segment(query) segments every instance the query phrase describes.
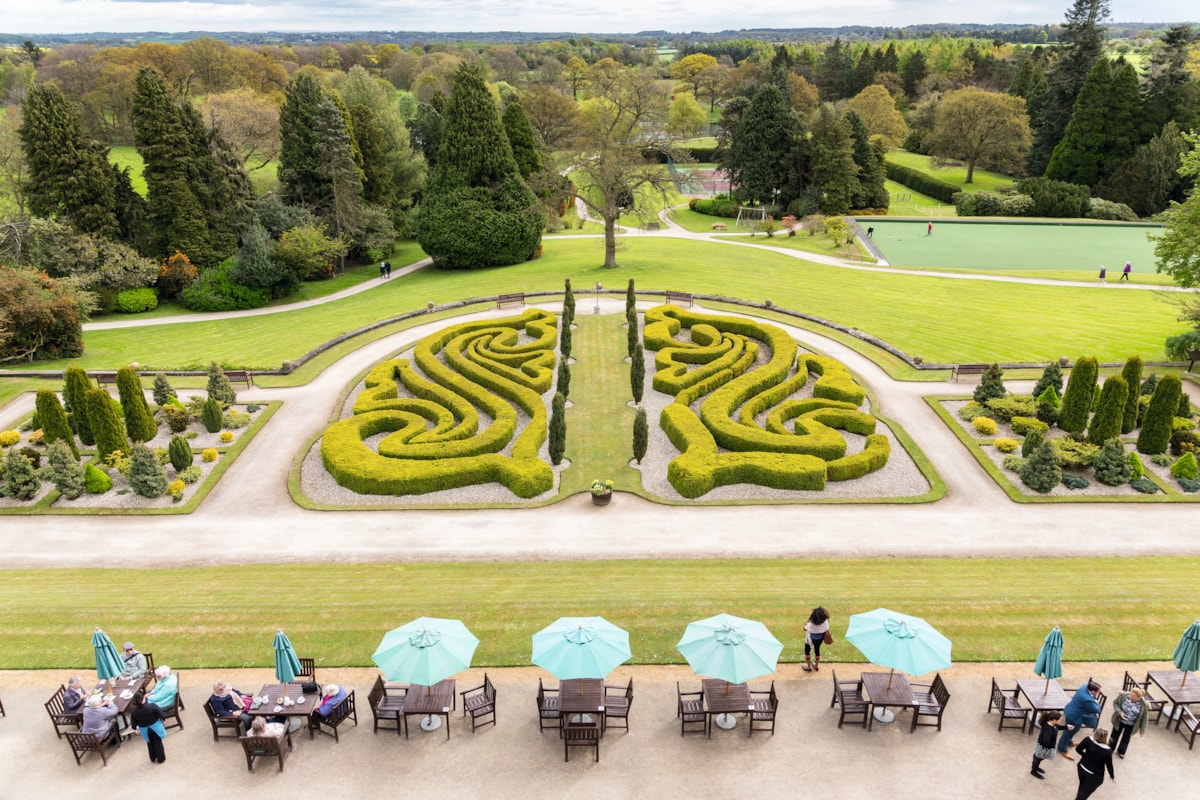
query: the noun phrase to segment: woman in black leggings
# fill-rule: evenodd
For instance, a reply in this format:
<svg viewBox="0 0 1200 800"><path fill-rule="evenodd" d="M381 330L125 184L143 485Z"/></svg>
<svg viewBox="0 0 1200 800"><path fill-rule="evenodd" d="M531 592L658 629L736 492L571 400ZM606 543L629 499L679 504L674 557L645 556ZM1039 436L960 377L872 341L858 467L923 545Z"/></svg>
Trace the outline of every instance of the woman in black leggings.
<svg viewBox="0 0 1200 800"><path fill-rule="evenodd" d="M818 670L821 656L821 646L829 629L829 613L822 607L816 607L812 611L804 626L806 636L804 646L805 662L802 668L805 672ZM811 657L815 654L815 660Z"/></svg>

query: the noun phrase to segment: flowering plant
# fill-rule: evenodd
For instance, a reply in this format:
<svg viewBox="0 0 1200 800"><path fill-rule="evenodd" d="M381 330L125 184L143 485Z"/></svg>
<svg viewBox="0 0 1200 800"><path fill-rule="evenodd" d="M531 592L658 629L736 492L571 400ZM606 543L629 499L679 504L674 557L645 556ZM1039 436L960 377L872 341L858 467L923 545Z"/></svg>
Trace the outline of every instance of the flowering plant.
<svg viewBox="0 0 1200 800"><path fill-rule="evenodd" d="M604 480L596 478L592 481L590 489L591 493L595 495L603 495L611 493L613 489L613 482L610 480Z"/></svg>

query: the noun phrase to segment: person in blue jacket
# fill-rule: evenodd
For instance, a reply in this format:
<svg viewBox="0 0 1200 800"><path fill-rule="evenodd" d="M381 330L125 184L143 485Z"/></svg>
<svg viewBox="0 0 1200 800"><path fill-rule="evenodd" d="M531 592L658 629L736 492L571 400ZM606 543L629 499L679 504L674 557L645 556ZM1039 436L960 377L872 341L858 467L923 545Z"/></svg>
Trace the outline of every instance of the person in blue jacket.
<svg viewBox="0 0 1200 800"><path fill-rule="evenodd" d="M325 684L320 703L310 714L310 727L314 730L319 729L321 722L332 714L335 708L348 694L336 684Z"/></svg>
<svg viewBox="0 0 1200 800"><path fill-rule="evenodd" d="M1075 733L1082 727L1094 728L1098 725L1101 708L1098 698L1102 685L1090 679L1085 685L1079 687L1074 696L1064 709L1064 716L1069 728L1062 735L1057 746L1060 756L1068 760L1076 760L1068 751Z"/></svg>

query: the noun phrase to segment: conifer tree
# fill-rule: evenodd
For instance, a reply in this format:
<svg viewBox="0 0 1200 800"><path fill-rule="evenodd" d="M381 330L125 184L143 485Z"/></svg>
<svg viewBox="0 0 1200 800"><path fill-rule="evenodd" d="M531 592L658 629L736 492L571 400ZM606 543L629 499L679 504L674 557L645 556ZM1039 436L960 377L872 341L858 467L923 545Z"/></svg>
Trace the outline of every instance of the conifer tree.
<svg viewBox="0 0 1200 800"><path fill-rule="evenodd" d="M633 428L633 455L638 464L641 464L642 460L645 456L648 448L648 437L649 435L647 414L645 409L639 407L636 413Z"/></svg>
<svg viewBox="0 0 1200 800"><path fill-rule="evenodd" d="M628 283L626 295L626 305L625 307L627 318L631 312L636 314L636 294L634 280L631 278Z"/></svg>
<svg viewBox="0 0 1200 800"><path fill-rule="evenodd" d="M214 361L207 367L207 397L215 400L223 406L228 406L236 403L236 393L220 366Z"/></svg>
<svg viewBox="0 0 1200 800"><path fill-rule="evenodd" d="M514 158L523 178L527 178L542 168L541 154L535 142L533 130L523 109L519 102L513 101L508 104L502 116L503 126L513 152Z"/></svg>
<svg viewBox="0 0 1200 800"><path fill-rule="evenodd" d="M40 488L40 482L30 461L17 447L10 447L5 451L4 460L3 483L0 483L0 494L19 500L30 500L35 496Z"/></svg>
<svg viewBox="0 0 1200 800"><path fill-rule="evenodd" d="M330 193L330 188L321 171L322 162L318 129L322 91L314 78L306 72L299 72L288 85L284 104L280 110L280 147L278 173L283 201L288 204L316 208L326 203Z"/></svg>
<svg viewBox="0 0 1200 800"><path fill-rule="evenodd" d="M1045 436L1040 430L1031 430L1022 443L1021 453L1023 458L1029 458L1034 451L1045 441Z"/></svg>
<svg viewBox="0 0 1200 800"><path fill-rule="evenodd" d="M1047 493L1060 483L1062 474L1050 442L1044 441L1027 459L1018 474L1024 484L1030 488L1040 493Z"/></svg>
<svg viewBox="0 0 1200 800"><path fill-rule="evenodd" d="M627 314L627 354L632 359L636 358L640 349L640 338L639 333L638 320L636 312L631 310Z"/></svg>
<svg viewBox="0 0 1200 800"><path fill-rule="evenodd" d="M328 222L336 238L357 242L364 230L361 158L348 119L348 115L337 96L322 96L318 106L317 123L318 149L321 160L320 174L327 181L329 190L326 201L315 208Z"/></svg>
<svg viewBox="0 0 1200 800"><path fill-rule="evenodd" d="M573 335L571 327L568 321L564 318L560 327L559 336L559 349L561 358L564 362L570 357L573 343L572 341Z"/></svg>
<svg viewBox="0 0 1200 800"><path fill-rule="evenodd" d="M1063 383L1062 370L1060 364L1056 361L1051 361L1044 369L1042 374L1031 393L1033 397L1040 399L1041 394L1044 392L1047 386L1053 386L1057 395L1060 397L1063 389Z"/></svg>
<svg viewBox="0 0 1200 800"><path fill-rule="evenodd" d="M1191 403L1189 398L1186 393L1181 393L1179 408L1176 413L1176 416L1182 419L1189 419L1193 416Z"/></svg>
<svg viewBox="0 0 1200 800"><path fill-rule="evenodd" d="M1071 372L1064 395L1058 425L1062 430L1072 433L1080 433L1086 428L1097 381L1098 365L1093 357L1085 356L1079 358Z"/></svg>
<svg viewBox="0 0 1200 800"><path fill-rule="evenodd" d="M1092 463L1096 480L1110 486L1118 486L1126 484L1133 479L1133 471L1122 444L1118 438L1112 438L1104 442L1100 452Z"/></svg>
<svg viewBox="0 0 1200 800"><path fill-rule="evenodd" d="M37 415L43 435L43 443L47 445L60 440L67 446L71 453L78 457L78 452L66 413L54 392L49 390L38 390L36 397L36 403Z"/></svg>
<svg viewBox="0 0 1200 800"><path fill-rule="evenodd" d="M565 396L559 391L553 398L548 433L548 446L551 463L556 466L561 463L565 452L566 437Z"/></svg>
<svg viewBox="0 0 1200 800"><path fill-rule="evenodd" d="M1101 445L1110 439L1119 436L1128 395L1128 385L1122 376L1111 376L1105 381L1101 390L1097 407L1088 429L1088 441L1096 445Z"/></svg>
<svg viewBox="0 0 1200 800"><path fill-rule="evenodd" d="M145 399L142 385L136 372L130 367L126 366L119 369L117 373L117 385L125 420L125 426L128 437L135 442L145 442L153 438L157 430L157 425L152 416Z"/></svg>
<svg viewBox="0 0 1200 800"><path fill-rule="evenodd" d="M1131 156L1137 143L1140 108L1137 73L1130 64L1121 62L1114 68L1107 59L1101 58L1095 64L1082 87L1062 139L1055 148L1045 174L1047 178L1094 187L1109 177L1124 160Z"/></svg>
<svg viewBox="0 0 1200 800"><path fill-rule="evenodd" d="M738 202L750 204L772 204L788 176L788 155L792 148L795 126L788 102L780 88L774 82L765 82L757 88L745 109L730 132L730 141L727 153L721 162L730 178L731 193Z"/></svg>
<svg viewBox="0 0 1200 800"><path fill-rule="evenodd" d="M206 430L210 433L216 433L221 430L223 419L222 406L221 402L210 396L204 403L201 416L201 420Z"/></svg>
<svg viewBox="0 0 1200 800"><path fill-rule="evenodd" d="M156 405L160 407L166 404L169 398L178 396L164 373L160 372L155 375L152 391L152 395Z"/></svg>
<svg viewBox="0 0 1200 800"><path fill-rule="evenodd" d="M849 126L853 143L853 159L858 168L859 185L850 205L854 209L888 208L890 197L885 187L887 176L882 146L872 142L870 134L861 117L852 110L845 114L845 120Z"/></svg>
<svg viewBox="0 0 1200 800"><path fill-rule="evenodd" d="M639 348L639 352L635 352L631 360L630 373L631 388L634 402L640 404L644 395L645 373L645 359Z"/></svg>
<svg viewBox="0 0 1200 800"><path fill-rule="evenodd" d="M68 367L64 372L64 385L63 396L66 409L70 414L70 421L83 446L92 446L95 442L88 416L87 392L94 387L85 371L77 367Z"/></svg>
<svg viewBox="0 0 1200 800"><path fill-rule="evenodd" d="M182 471L193 464L194 458L194 454L190 444L186 438L181 435L173 435L169 442L168 449L168 454L170 462L177 473Z"/></svg>
<svg viewBox="0 0 1200 800"><path fill-rule="evenodd" d="M123 423L110 395L104 389L92 389L87 392L86 399L89 423L92 429L99 458L102 462L112 453L117 452L128 454L130 450Z"/></svg>
<svg viewBox="0 0 1200 800"><path fill-rule="evenodd" d="M49 444L47 453L52 481L59 492L68 499L74 499L81 495L85 489L85 468L79 461L76 453L72 451L65 441L59 440Z"/></svg>
<svg viewBox="0 0 1200 800"><path fill-rule="evenodd" d="M576 304L570 280L568 277L565 281L564 312L564 325L569 327L574 321Z"/></svg>
<svg viewBox="0 0 1200 800"><path fill-rule="evenodd" d="M565 397L569 397L571 374L568 362L564 356L559 361L557 372L556 390Z"/></svg>
<svg viewBox="0 0 1200 800"><path fill-rule="evenodd" d="M1170 468L1170 474L1177 479L1181 478L1194 481L1200 476L1200 473L1194 452L1190 451L1184 453Z"/></svg>
<svg viewBox="0 0 1200 800"><path fill-rule="evenodd" d="M998 363L990 364L982 375L980 384L974 389L973 399L980 404L986 404L986 400L1001 398L1007 395L1007 391L1003 383L1003 372Z"/></svg>
<svg viewBox="0 0 1200 800"><path fill-rule="evenodd" d="M130 466L127 478L131 487L137 494L149 498L161 497L167 491L168 481L165 471L152 450L143 445L137 445L132 449Z"/></svg>
<svg viewBox="0 0 1200 800"><path fill-rule="evenodd" d="M1158 380L1145 415L1137 440L1137 452L1149 455L1164 453L1170 441L1175 413L1178 408L1182 387L1180 378L1174 374L1167 374Z"/></svg>
<svg viewBox="0 0 1200 800"><path fill-rule="evenodd" d="M852 200L860 190L859 179L859 169L853 158L854 146L848 125L838 117L831 105L823 104L817 114L812 127L812 166L813 180L823 193L820 210L826 214L835 215L846 214L850 209Z"/></svg>
<svg viewBox="0 0 1200 800"><path fill-rule="evenodd" d="M1143 363L1139 355L1133 355L1128 358L1122 370L1121 376L1126 382L1128 391L1122 419L1121 434L1131 433L1137 424L1138 400L1140 394L1141 378Z"/></svg>

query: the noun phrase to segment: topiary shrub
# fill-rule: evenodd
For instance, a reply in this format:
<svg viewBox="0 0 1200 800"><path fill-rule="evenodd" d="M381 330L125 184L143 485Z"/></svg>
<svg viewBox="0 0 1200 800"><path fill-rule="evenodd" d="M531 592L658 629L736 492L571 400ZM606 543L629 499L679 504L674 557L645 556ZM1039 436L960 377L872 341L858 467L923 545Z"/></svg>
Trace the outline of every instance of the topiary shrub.
<svg viewBox="0 0 1200 800"><path fill-rule="evenodd" d="M649 435L647 414L644 408L638 408L635 417L633 428L633 455L638 464L640 465L647 452Z"/></svg>
<svg viewBox="0 0 1200 800"><path fill-rule="evenodd" d="M116 380L124 416L127 435L133 442L145 442L153 438L157 431L157 424L153 418L146 402L142 385L136 372L130 366L119 368Z"/></svg>
<svg viewBox="0 0 1200 800"><path fill-rule="evenodd" d="M178 434L187 430L191 420L191 416L187 410L183 407L168 403L162 407L162 412L172 433Z"/></svg>
<svg viewBox="0 0 1200 800"><path fill-rule="evenodd" d="M130 457L130 466L127 476L130 487L139 495L149 498L157 498L167 492L168 480L165 472L152 450L142 445L137 445L132 450Z"/></svg>
<svg viewBox="0 0 1200 800"><path fill-rule="evenodd" d="M562 361L565 361L570 358L573 345L573 333L570 324L564 319L560 327L559 336L559 350Z"/></svg>
<svg viewBox="0 0 1200 800"><path fill-rule="evenodd" d="M559 362L557 370L556 385L556 391L562 394L565 398L569 396L570 385L571 381L571 372L568 364L565 358L561 358Z"/></svg>
<svg viewBox="0 0 1200 800"><path fill-rule="evenodd" d="M216 433L221 430L223 420L221 403L213 397L209 397L204 404L201 416L201 420L206 430L210 433Z"/></svg>
<svg viewBox="0 0 1200 800"><path fill-rule="evenodd" d="M234 430L248 426L253 421L251 415L244 412L233 410L227 410L222 416L222 426L229 429Z"/></svg>
<svg viewBox="0 0 1200 800"><path fill-rule="evenodd" d="M34 466L24 453L14 448L10 448L5 452L3 481L0 485L0 490L5 496L18 500L30 500L36 495L40 488L40 481L36 474Z"/></svg>
<svg viewBox="0 0 1200 800"><path fill-rule="evenodd" d="M987 417L980 416L972 420L972 425L976 432L982 435L987 436L995 435L997 431L997 424L994 420Z"/></svg>
<svg viewBox="0 0 1200 800"><path fill-rule="evenodd" d="M1100 452L1100 447L1086 441L1065 437L1048 440L1055 453L1059 466L1066 469L1080 469L1092 465L1095 458Z"/></svg>
<svg viewBox="0 0 1200 800"><path fill-rule="evenodd" d="M1015 416L1032 417L1036 414L1037 402L1031 397L1020 395L1013 395L991 399L985 402L986 407L992 412L990 416L1001 422L1008 422Z"/></svg>
<svg viewBox="0 0 1200 800"><path fill-rule="evenodd" d="M1145 467L1139 455L1135 452L1130 452L1127 457L1128 462L1132 471L1132 481L1144 476L1145 472ZM1169 467L1170 459L1164 456L1155 456L1154 458L1163 458L1168 462L1160 465Z"/></svg>
<svg viewBox="0 0 1200 800"><path fill-rule="evenodd" d="M1023 469L1027 461L1025 457L1014 455L1009 455L1004 458L1001 465L1007 470L1018 473Z"/></svg>
<svg viewBox="0 0 1200 800"><path fill-rule="evenodd" d="M1152 396L1156 389L1159 378L1155 372L1153 372L1142 382L1139 394L1142 396Z"/></svg>
<svg viewBox="0 0 1200 800"><path fill-rule="evenodd" d="M1088 427L1088 442L1099 445L1120 434L1128 395L1128 385L1122 376L1110 376L1103 384L1095 412Z"/></svg>
<svg viewBox="0 0 1200 800"><path fill-rule="evenodd" d="M1188 452L1181 456L1170 468L1170 474L1176 478L1183 478L1193 480L1200 478L1200 473L1194 453Z"/></svg>
<svg viewBox="0 0 1200 800"><path fill-rule="evenodd" d="M154 289L146 287L127 289L117 292L114 305L114 310L120 313L139 313L155 309L158 303L157 295Z"/></svg>
<svg viewBox="0 0 1200 800"><path fill-rule="evenodd" d="M176 398L176 393L164 373L160 372L156 374L153 384L152 395L156 404L161 407L168 403L169 398Z"/></svg>
<svg viewBox="0 0 1200 800"><path fill-rule="evenodd" d="M225 407L236 403L236 394L224 372L216 362L210 362L208 368L207 393L208 399L215 399Z"/></svg>
<svg viewBox="0 0 1200 800"><path fill-rule="evenodd" d="M1034 417L1018 416L1013 416L1010 421L1010 425L1014 433L1019 435L1026 436L1035 431L1044 434L1050 429L1048 424Z"/></svg>
<svg viewBox="0 0 1200 800"><path fill-rule="evenodd" d="M92 428L88 415L88 404L86 398L88 391L94 388L90 379L84 371L77 367L68 367L64 372L64 380L63 401L73 429L78 436L83 445L90 447L95 444Z"/></svg>
<svg viewBox="0 0 1200 800"><path fill-rule="evenodd" d="M1131 432L1137 427L1138 407L1138 397L1140 396L1141 378L1143 363L1140 356L1134 355L1128 358L1122 370L1121 376L1125 380L1127 387L1127 396L1122 418L1121 433L1126 434Z"/></svg>
<svg viewBox="0 0 1200 800"><path fill-rule="evenodd" d="M202 462L211 463L216 461L218 457L218 451L214 448L205 448L201 453Z"/></svg>
<svg viewBox="0 0 1200 800"><path fill-rule="evenodd" d="M560 464L565 453L567 431L565 415L565 396L560 392L556 392L551 404L551 414L549 422L548 439L549 454L552 465Z"/></svg>
<svg viewBox="0 0 1200 800"><path fill-rule="evenodd" d="M1177 457L1182 455L1185 452L1194 452L1200 444L1200 437L1193 430L1177 430L1172 432L1169 447L1171 454Z"/></svg>
<svg viewBox="0 0 1200 800"><path fill-rule="evenodd" d="M112 479L103 471L93 464L89 463L84 467L85 483L86 491L90 494L101 494L105 493L111 489L113 484Z"/></svg>
<svg viewBox="0 0 1200 800"><path fill-rule="evenodd" d="M19 449L20 454L26 458L30 463L34 470L38 470L41 466L42 455L40 451L28 446ZM30 436L28 441L34 444L35 436L39 431L35 431Z"/></svg>
<svg viewBox="0 0 1200 800"><path fill-rule="evenodd" d="M1182 388L1180 378L1173 374L1168 374L1158 381L1146 412L1136 444L1138 452L1146 454L1164 453L1169 445L1175 412L1178 408Z"/></svg>
<svg viewBox="0 0 1200 800"><path fill-rule="evenodd" d="M186 486L185 482L179 479L176 479L168 484L167 491L170 495L173 502L181 502Z"/></svg>
<svg viewBox="0 0 1200 800"><path fill-rule="evenodd" d="M43 435L43 442L48 445L58 441L63 442L75 457L79 457L75 441L74 433L71 429L67 415L55 393L48 390L38 390L35 401L40 429Z"/></svg>
<svg viewBox="0 0 1200 800"><path fill-rule="evenodd" d="M1061 482L1062 472L1058 465L1055 453L1049 442L1043 442L1025 461L1018 473L1023 484L1040 493L1048 493Z"/></svg>
<svg viewBox="0 0 1200 800"><path fill-rule="evenodd" d="M997 363L991 363L982 375L980 384L974 389L973 398L976 402L984 404L989 400L1005 397L1007 393L1003 383L1003 372Z"/></svg>
<svg viewBox="0 0 1200 800"><path fill-rule="evenodd" d="M630 369L630 379L632 396L635 403L641 404L644 395L645 373L645 360L640 348L632 357Z"/></svg>
<svg viewBox="0 0 1200 800"><path fill-rule="evenodd" d="M1152 481L1144 477L1130 481L1130 486L1141 493L1150 495L1157 494L1159 490L1158 486Z"/></svg>
<svg viewBox="0 0 1200 800"><path fill-rule="evenodd" d="M635 358L637 354L641 352L641 345L636 311L632 311L627 314L626 322L627 340L627 354L631 359Z"/></svg>
<svg viewBox="0 0 1200 800"><path fill-rule="evenodd" d="M21 439L21 434L15 430L7 430L3 431L0 431L0 447L7 448L17 444Z"/></svg>
<svg viewBox="0 0 1200 800"><path fill-rule="evenodd" d="M1040 394L1036 395L1036 399L1039 405L1043 403L1048 403L1057 409L1061 407L1061 398L1059 393L1052 384L1046 387Z"/></svg>
<svg viewBox="0 0 1200 800"><path fill-rule="evenodd" d="M66 499L74 499L80 496L86 488L85 469L80 463L74 451L69 447L65 441L60 440L50 443L47 454L50 471L50 477L56 488Z"/></svg>
<svg viewBox="0 0 1200 800"><path fill-rule="evenodd" d="M232 442L234 438L234 434L230 431L222 431L220 435L219 439L221 443L227 444Z"/></svg>
<svg viewBox="0 0 1200 800"><path fill-rule="evenodd" d="M130 451L122 420L112 399L106 391L101 389L92 389L87 392L86 397L87 416L92 429L99 458L104 461L110 454L115 452L127 455Z"/></svg>
<svg viewBox="0 0 1200 800"><path fill-rule="evenodd" d="M1190 400L1186 393L1182 393L1180 399L1180 404L1176 414L1176 418L1186 420L1192 422L1192 408Z"/></svg>
<svg viewBox="0 0 1200 800"><path fill-rule="evenodd" d="M1022 443L1021 453L1023 457L1029 457L1036 448L1045 441L1045 434L1041 431L1033 430L1027 435Z"/></svg>
<svg viewBox="0 0 1200 800"><path fill-rule="evenodd" d="M168 454L170 462L177 473L192 465L194 457L191 447L187 439L178 435L174 435L171 439L168 446Z"/></svg>
<svg viewBox="0 0 1200 800"><path fill-rule="evenodd" d="M1046 366L1030 395L1041 400L1043 394L1047 388L1053 387L1056 398L1060 396L1063 388L1063 379L1061 366L1058 361L1053 361Z"/></svg>
<svg viewBox="0 0 1200 800"><path fill-rule="evenodd" d="M1020 444L1014 439L1003 437L995 440L994 445L997 450L1003 453L1012 453L1016 451Z"/></svg>
<svg viewBox="0 0 1200 800"><path fill-rule="evenodd" d="M573 322L575 315L575 299L569 277L564 282L564 290L565 288L563 311L562 317L563 321L563 327L569 328Z"/></svg>
<svg viewBox="0 0 1200 800"><path fill-rule="evenodd" d="M1079 358L1071 372L1063 398L1058 424L1059 428L1067 432L1076 433L1083 432L1087 425L1098 373L1098 365L1094 357L1087 356Z"/></svg>
<svg viewBox="0 0 1200 800"><path fill-rule="evenodd" d="M203 473L200 467L196 465L192 465L179 472L177 477L182 480L187 484L191 484L196 482L202 477Z"/></svg>
<svg viewBox="0 0 1200 800"><path fill-rule="evenodd" d="M1129 462L1122 444L1118 438L1111 438L1103 444L1100 452L1093 461L1095 479L1101 483L1111 486L1119 486L1127 483L1134 478L1133 469Z"/></svg>
<svg viewBox="0 0 1200 800"><path fill-rule="evenodd" d="M634 279L630 278L628 282L626 294L626 304L625 308L627 318L632 315L636 320L636 296Z"/></svg>
<svg viewBox="0 0 1200 800"><path fill-rule="evenodd" d="M1069 489L1075 490L1087 488L1090 484L1088 480L1083 476L1071 473L1065 473L1062 478L1061 483Z"/></svg>
<svg viewBox="0 0 1200 800"><path fill-rule="evenodd" d="M1189 418L1175 416L1172 422L1172 431L1193 431L1196 427L1195 422ZM1182 398L1186 401L1186 395Z"/></svg>

